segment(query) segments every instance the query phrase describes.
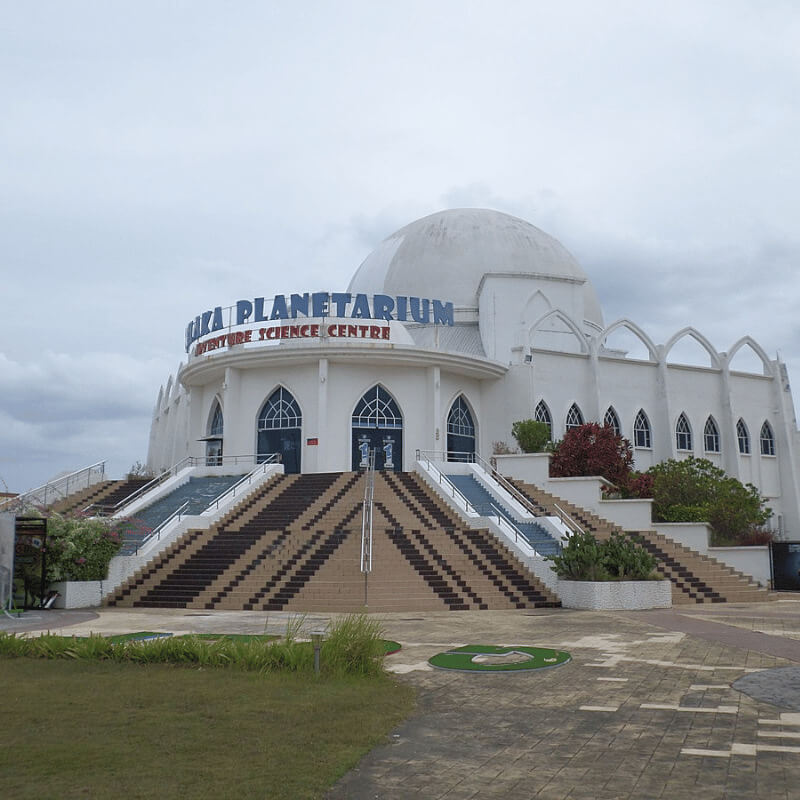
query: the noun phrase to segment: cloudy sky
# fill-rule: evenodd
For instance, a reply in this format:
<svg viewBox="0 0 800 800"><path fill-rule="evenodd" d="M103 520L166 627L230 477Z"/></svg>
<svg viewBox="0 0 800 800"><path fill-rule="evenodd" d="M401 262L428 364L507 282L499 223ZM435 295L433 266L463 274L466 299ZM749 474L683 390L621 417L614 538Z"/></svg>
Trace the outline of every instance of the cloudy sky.
<svg viewBox="0 0 800 800"><path fill-rule="evenodd" d="M146 456L150 418L159 387L179 365L186 322L202 309L248 297L346 287L353 270L384 237L416 218L452 206L490 207L522 217L560 239L578 258L598 290L607 323L628 315L660 343L685 325L694 325L721 351L748 332L800 380L800 327L798 274L800 199L800 6L791 0L656 2L547 2L543 0L268 2L0 0L0 487L22 492L59 473L105 459L115 478Z"/></svg>

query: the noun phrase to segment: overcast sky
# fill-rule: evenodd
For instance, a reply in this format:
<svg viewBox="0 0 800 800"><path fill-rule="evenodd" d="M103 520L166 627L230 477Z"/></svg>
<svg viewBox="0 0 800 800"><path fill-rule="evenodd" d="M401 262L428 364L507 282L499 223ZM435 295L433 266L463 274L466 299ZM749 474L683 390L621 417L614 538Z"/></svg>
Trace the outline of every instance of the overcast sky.
<svg viewBox="0 0 800 800"><path fill-rule="evenodd" d="M0 0L0 490L24 491L59 473L105 459L114 478L146 456L150 420L159 387L181 362L186 321L202 310L246 298L298 291L343 290L360 262L383 238L414 219L451 206L488 207L520 216L555 236L578 258L599 293L606 323L627 315L661 343L685 325L694 325L721 351L749 333L800 380L800 233L800 6L792 0L693 2L429 2L197 2Z"/></svg>

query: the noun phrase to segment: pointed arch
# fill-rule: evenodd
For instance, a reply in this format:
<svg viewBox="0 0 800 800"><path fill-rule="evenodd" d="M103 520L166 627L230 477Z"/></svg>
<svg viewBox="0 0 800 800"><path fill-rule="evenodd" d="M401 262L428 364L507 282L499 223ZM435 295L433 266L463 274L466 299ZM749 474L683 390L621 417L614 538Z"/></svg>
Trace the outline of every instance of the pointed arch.
<svg viewBox="0 0 800 800"><path fill-rule="evenodd" d="M739 454L749 455L751 451L749 431L746 424L742 418L737 421L736 427L738 448Z"/></svg>
<svg viewBox="0 0 800 800"><path fill-rule="evenodd" d="M635 417L633 430L634 438L634 446L638 448L649 449L652 447L651 425L648 417L644 410L640 409Z"/></svg>
<svg viewBox="0 0 800 800"><path fill-rule="evenodd" d="M162 410L164 395L164 385L162 384L159 389L156 404L156 413L158 414Z"/></svg>
<svg viewBox="0 0 800 800"><path fill-rule="evenodd" d="M223 442L224 420L221 403L219 397L216 397L212 405L210 410L206 428L208 434L205 438L206 444L206 466L221 466L223 463Z"/></svg>
<svg viewBox="0 0 800 800"><path fill-rule="evenodd" d="M397 401L382 384L378 383L366 391L355 405L351 419L352 465L353 470L365 469L369 464L370 453L375 452L375 469L402 469L403 416Z"/></svg>
<svg viewBox="0 0 800 800"><path fill-rule="evenodd" d="M658 351L656 345L652 340L640 327L627 318L623 318L616 321L603 330L597 341L598 349L604 345L609 336L619 329L626 329L642 342L648 352L650 360L654 362L658 362Z"/></svg>
<svg viewBox="0 0 800 800"><path fill-rule="evenodd" d="M720 438L719 429L713 416L709 415L704 426L704 451L708 453L716 453L720 452Z"/></svg>
<svg viewBox="0 0 800 800"><path fill-rule="evenodd" d="M681 412L677 420L675 428L677 450L682 451L689 451L693 450L692 431L688 418L684 412Z"/></svg>
<svg viewBox="0 0 800 800"><path fill-rule="evenodd" d="M544 400L542 398L534 409L534 419L547 425L550 439L552 440L553 436L552 421L552 416L548 407Z"/></svg>
<svg viewBox="0 0 800 800"><path fill-rule="evenodd" d="M448 414L446 427L447 435L447 460L454 461L473 461L476 448L476 432L474 418L467 400L463 394L459 394L452 403Z"/></svg>
<svg viewBox="0 0 800 800"><path fill-rule="evenodd" d="M579 427L584 424L584 417L577 403L573 403L568 410L565 421L565 430L568 431L574 428Z"/></svg>
<svg viewBox="0 0 800 800"><path fill-rule="evenodd" d="M165 408L168 407L172 398L172 393L174 381L174 377L170 374L168 379L163 397L163 405Z"/></svg>
<svg viewBox="0 0 800 800"><path fill-rule="evenodd" d="M286 473L297 473L301 472L302 413L299 405L293 394L282 385L278 385L263 403L258 414L257 431L257 458L260 463L265 460L273 453L279 454Z"/></svg>
<svg viewBox="0 0 800 800"><path fill-rule="evenodd" d="M764 376L770 376L772 373L772 365L766 353L760 345L753 339L749 336L743 336L729 350L727 356L729 366L738 351L744 347L749 347L754 354L759 358L762 364Z"/></svg>
<svg viewBox="0 0 800 800"><path fill-rule="evenodd" d="M686 337L690 337L703 347L709 355L712 367L717 368L721 368L720 358L719 354L711 344L709 340L693 327L687 326L679 331L670 338L664 346L663 357L665 363L668 359L669 353L677 342Z"/></svg>
<svg viewBox="0 0 800 800"><path fill-rule="evenodd" d="M606 411L604 417L604 425L613 429L616 436L621 436L621 427L618 414L611 404Z"/></svg>
<svg viewBox="0 0 800 800"><path fill-rule="evenodd" d="M528 338L532 345L533 340L537 332L542 331L545 323L550 320L559 320L563 323L578 342L581 354L589 355L589 348L586 337L577 324L563 310L556 308L543 315L528 329Z"/></svg>
<svg viewBox="0 0 800 800"><path fill-rule="evenodd" d="M534 320L536 320L547 314L553 307L551 302L547 296L540 290L536 290L529 297L524 306L520 315L520 321L529 325Z"/></svg>
<svg viewBox="0 0 800 800"><path fill-rule="evenodd" d="M775 456L775 437L771 426L769 422L765 420L761 428L760 435L760 451L762 455Z"/></svg>
<svg viewBox="0 0 800 800"><path fill-rule="evenodd" d="M212 436L222 436L224 429L224 417L220 400L217 396L211 406L208 418L208 423L206 427L207 435Z"/></svg>

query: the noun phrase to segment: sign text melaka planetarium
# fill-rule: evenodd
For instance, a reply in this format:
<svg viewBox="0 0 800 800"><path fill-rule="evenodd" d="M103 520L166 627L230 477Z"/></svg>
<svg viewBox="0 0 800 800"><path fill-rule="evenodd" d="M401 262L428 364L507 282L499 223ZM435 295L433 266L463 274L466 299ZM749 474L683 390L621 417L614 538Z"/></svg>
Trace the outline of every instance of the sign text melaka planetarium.
<svg viewBox="0 0 800 800"><path fill-rule="evenodd" d="M453 326L453 303L416 297L341 293L305 293L276 296L271 300L260 297L249 300L240 300L226 309L218 306L195 317L186 327L186 352L198 340L226 328L249 324L309 318L323 319L327 317L342 319L399 321ZM388 338L388 327L380 327L377 336L370 330L374 325L333 325L303 325L302 338L319 336L324 333L332 337ZM251 341L296 338L282 329L296 326L278 326L259 330L258 339L253 339L253 331L230 333L214 338L222 340L213 347L203 347L202 351ZM223 310L229 311L227 324L223 318ZM197 347L199 353L204 342Z"/></svg>

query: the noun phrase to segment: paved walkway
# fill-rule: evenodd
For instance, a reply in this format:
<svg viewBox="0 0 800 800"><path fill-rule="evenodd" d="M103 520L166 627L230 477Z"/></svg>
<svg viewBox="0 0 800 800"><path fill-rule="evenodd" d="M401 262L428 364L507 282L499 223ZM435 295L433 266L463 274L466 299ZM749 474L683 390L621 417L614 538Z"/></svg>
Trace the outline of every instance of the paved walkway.
<svg viewBox="0 0 800 800"><path fill-rule="evenodd" d="M800 673L800 599L790 596L772 603L682 607L670 611L625 613L554 610L507 612L449 612L383 615L387 637L400 641L404 649L387 659L387 667L419 689L418 712L392 734L389 744L375 749L328 793L330 798L446 798L453 800L482 797L614 800L623 798L786 799L800 797L800 719L797 684ZM291 614L108 609L98 612L34 612L47 620L0 621L0 628L31 627L69 633L118 633L141 630L181 632L282 632ZM477 643L545 646L569 650L574 660L560 668L520 674L467 674L432 670L426 663L430 656L452 646ZM312 614L303 621L308 629L324 624L327 614Z"/></svg>

